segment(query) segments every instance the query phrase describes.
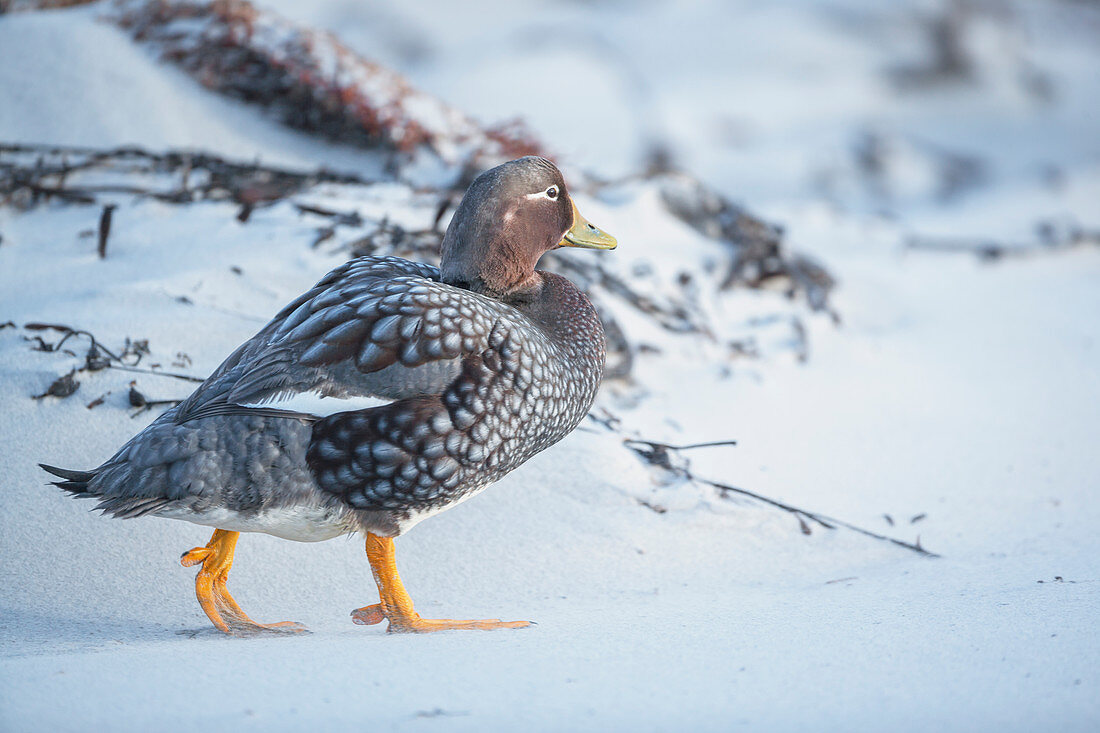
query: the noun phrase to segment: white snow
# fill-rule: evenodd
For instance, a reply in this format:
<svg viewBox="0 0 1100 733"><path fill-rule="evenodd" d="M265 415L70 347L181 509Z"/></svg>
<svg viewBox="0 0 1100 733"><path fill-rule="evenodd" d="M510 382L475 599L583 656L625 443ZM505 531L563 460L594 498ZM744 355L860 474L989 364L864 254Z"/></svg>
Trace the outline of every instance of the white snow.
<svg viewBox="0 0 1100 733"><path fill-rule="evenodd" d="M406 72L413 81L482 120L519 112L574 164L602 173L632 171L649 136L666 137L688 167L787 229L786 242L821 259L838 278L839 327L774 293L737 291L719 297L700 275L700 305L725 338L757 338L762 357L732 359L722 345L663 332L617 301L610 303L634 339L661 349L638 354L634 385L610 385L599 399L645 438L679 443L736 438L738 447L691 450L693 472L932 549L935 560L841 529L804 536L791 515L658 476L592 423L472 500L398 539L398 563L421 615L537 620L528 630L403 636L351 624L348 613L377 599L359 540L303 544L251 533L242 537L229 587L257 621L301 620L313 635L239 640L217 633L200 611L179 553L207 541L208 530L179 521L106 519L48 485L36 463L93 468L156 415L127 407L130 380L149 398L185 397L187 382L112 370L79 373L80 389L69 398L28 399L82 361L87 340L69 340L75 356L32 350L25 322L66 323L92 332L109 348L144 337L163 369L203 376L285 304L345 257L334 242L311 249L316 222L280 202L238 223L234 204L171 205L120 197L106 260L94 254L99 207L51 204L24 212L0 206L0 320L18 326L0 329L0 558L0 730L895 730L1093 731L1100 725L1100 287L1100 249L1090 246L982 263L972 256L906 249L911 234L1032 244L1039 219L1100 228L1096 10L1081 3L1005 4L1027 33L986 20L973 29L981 76L972 86L898 94L884 78L886 68L920 56L914 18L937 3L604 3L500 3L471 17L463 4L412 3L386 12L337 1L271 4L292 17L334 30L355 49ZM275 163L370 172L375 158L285 130L253 109L211 94L95 17L95 9L0 15L0 141L197 148ZM596 257L662 292L681 270L701 274L717 247L662 211L653 188L635 183L604 199L580 198L580 211L620 240L615 253L557 252L550 257ZM432 206L401 185L320 188L295 199L423 226ZM983 186L944 203L928 187L926 141L985 160ZM874 127L905 152L886 176L894 196L864 190L846 145ZM1038 103L1018 88L1019 57L1051 75L1053 101ZM808 329L808 361L795 359L793 317ZM529 86L556 63L565 75L546 89ZM560 79L591 79L599 99Z"/></svg>

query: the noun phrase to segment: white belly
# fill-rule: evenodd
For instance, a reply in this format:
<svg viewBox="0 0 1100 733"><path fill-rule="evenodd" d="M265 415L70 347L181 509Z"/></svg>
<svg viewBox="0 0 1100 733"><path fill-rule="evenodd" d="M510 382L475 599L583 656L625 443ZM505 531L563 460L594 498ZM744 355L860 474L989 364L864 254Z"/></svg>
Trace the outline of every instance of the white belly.
<svg viewBox="0 0 1100 733"><path fill-rule="evenodd" d="M486 484L484 486L471 490L458 499L448 504L432 509L419 511L413 510L410 514L409 518L398 522L399 533L403 534L420 522L464 502L483 491L491 484Z"/></svg>
<svg viewBox="0 0 1100 733"><path fill-rule="evenodd" d="M197 524L232 531L265 533L285 539L302 542L314 542L327 540L355 531L356 527L350 522L347 513L324 507L287 506L249 515L245 515L222 508L215 508L199 513L183 508L168 509L158 512L157 516L188 521Z"/></svg>

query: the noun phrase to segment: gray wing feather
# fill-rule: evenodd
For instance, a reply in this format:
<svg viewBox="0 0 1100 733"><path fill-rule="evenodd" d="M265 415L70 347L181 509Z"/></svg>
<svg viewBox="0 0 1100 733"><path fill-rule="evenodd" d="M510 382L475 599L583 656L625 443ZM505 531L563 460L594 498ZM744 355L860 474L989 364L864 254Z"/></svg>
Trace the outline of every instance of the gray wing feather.
<svg viewBox="0 0 1100 733"><path fill-rule="evenodd" d="M177 423L214 415L240 414L260 408L244 408L296 394L314 392L333 397L369 396L394 399L441 394L460 372L462 357L482 352L495 325L518 317L509 306L439 282L438 268L389 257L364 257L349 262L325 276L316 286L283 309L263 330L233 353L197 391L179 407ZM270 417L304 417L299 413L267 408Z"/></svg>

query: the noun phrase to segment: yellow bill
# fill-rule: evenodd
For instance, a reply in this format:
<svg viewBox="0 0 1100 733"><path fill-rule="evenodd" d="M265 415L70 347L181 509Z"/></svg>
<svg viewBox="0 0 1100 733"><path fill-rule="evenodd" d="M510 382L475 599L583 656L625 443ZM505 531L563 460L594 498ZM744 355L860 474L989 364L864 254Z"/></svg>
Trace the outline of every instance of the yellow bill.
<svg viewBox="0 0 1100 733"><path fill-rule="evenodd" d="M557 246L605 250L614 250L617 246L616 238L594 226L580 213L574 202L573 207L573 225Z"/></svg>

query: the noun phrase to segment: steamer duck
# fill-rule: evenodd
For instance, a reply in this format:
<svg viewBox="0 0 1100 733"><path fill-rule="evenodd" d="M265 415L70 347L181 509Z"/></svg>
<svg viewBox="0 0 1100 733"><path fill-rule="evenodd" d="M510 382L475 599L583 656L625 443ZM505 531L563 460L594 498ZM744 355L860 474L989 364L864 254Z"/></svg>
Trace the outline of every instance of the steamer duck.
<svg viewBox="0 0 1100 733"><path fill-rule="evenodd" d="M426 518L466 500L571 432L588 412L601 380L604 361L604 332L591 302L568 279L534 268L543 253L562 246L614 250L617 241L585 220L573 204L560 171L544 158L525 157L483 172L470 186L445 232L440 268L392 257L360 257L333 270L233 353L187 400L167 411L94 471L76 471L41 465L67 493L98 500L97 508L116 517L160 516L215 527L209 543L183 553L182 565L199 565L195 595L217 629L234 635L305 630L297 623L259 624L248 617L228 592L226 582L239 532L261 532L296 541L319 541L354 532L362 533L381 601L352 612L356 624L387 622L391 633L525 627L526 621L423 619L416 613L395 567L393 539Z"/></svg>

